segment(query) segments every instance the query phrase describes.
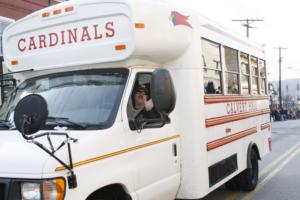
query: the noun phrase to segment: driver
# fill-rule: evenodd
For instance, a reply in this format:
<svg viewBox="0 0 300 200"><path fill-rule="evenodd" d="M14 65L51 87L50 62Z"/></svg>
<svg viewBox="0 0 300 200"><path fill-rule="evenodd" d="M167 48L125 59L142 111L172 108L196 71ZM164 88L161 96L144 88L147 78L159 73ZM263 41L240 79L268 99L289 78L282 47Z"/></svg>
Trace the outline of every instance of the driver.
<svg viewBox="0 0 300 200"><path fill-rule="evenodd" d="M143 86L139 86L134 90L134 94L133 99L134 99L133 104L133 112L137 114L139 117L144 118L158 118L160 117L159 113L155 110L152 100L150 97L149 91Z"/></svg>

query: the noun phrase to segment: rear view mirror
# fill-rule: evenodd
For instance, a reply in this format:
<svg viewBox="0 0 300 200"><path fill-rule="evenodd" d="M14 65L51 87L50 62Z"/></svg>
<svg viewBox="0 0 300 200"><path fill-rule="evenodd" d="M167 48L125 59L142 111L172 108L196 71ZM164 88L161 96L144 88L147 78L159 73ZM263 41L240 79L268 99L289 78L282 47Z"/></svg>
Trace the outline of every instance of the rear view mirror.
<svg viewBox="0 0 300 200"><path fill-rule="evenodd" d="M154 71L152 76L151 85L151 95L153 103L158 112L162 113L164 115L168 115L174 110L176 102L176 96L173 84L172 79L168 70L164 69L161 68Z"/></svg>
<svg viewBox="0 0 300 200"><path fill-rule="evenodd" d="M19 101L15 109L14 116L14 122L17 129L26 139L26 136L31 135L35 133L41 129L45 124L48 116L47 104L45 99L41 96L36 94L32 94L25 97Z"/></svg>
<svg viewBox="0 0 300 200"><path fill-rule="evenodd" d="M32 141L32 143L36 145L60 163L64 167L69 170L68 176L67 178L69 189L77 188L77 179L73 169L73 165L71 147L70 142L77 142L77 139L69 137L70 136L66 133L53 132L53 133L49 132L33 135L35 136L29 136L40 130L45 124L47 120L48 116L47 101L41 96L36 94L32 94L25 97L19 101L15 109L14 114L14 122L17 130L21 132L23 137L27 140ZM66 143L68 151L69 159L69 163L66 163L54 155L59 149L65 145ZM60 136L65 136L66 138L57 148L53 144L50 136L55 136L53 135ZM50 148L48 148L34 139L43 137L46 136L49 143Z"/></svg>

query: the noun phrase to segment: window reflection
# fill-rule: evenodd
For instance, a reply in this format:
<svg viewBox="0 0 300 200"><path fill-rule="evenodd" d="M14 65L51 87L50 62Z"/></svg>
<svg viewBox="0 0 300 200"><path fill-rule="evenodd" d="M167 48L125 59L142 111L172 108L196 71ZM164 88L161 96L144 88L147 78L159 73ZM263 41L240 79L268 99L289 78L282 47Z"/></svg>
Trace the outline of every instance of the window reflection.
<svg viewBox="0 0 300 200"><path fill-rule="evenodd" d="M251 62L252 78L252 94L257 94L259 93L258 80L258 62L256 57L251 56L251 60L250 64Z"/></svg>
<svg viewBox="0 0 300 200"><path fill-rule="evenodd" d="M220 45L216 43L209 41L205 39L202 39L202 55L204 71L204 90L205 94L220 94L222 93L221 82L221 62L220 49Z"/></svg>
<svg viewBox="0 0 300 200"><path fill-rule="evenodd" d="M234 49L228 47L224 47L225 55L226 76L227 92L229 94L239 94L239 76L238 57L238 51Z"/></svg>
<svg viewBox="0 0 300 200"><path fill-rule="evenodd" d="M127 69L116 69L112 70L98 70L80 71L49 75L27 80L20 85L11 96L9 100L2 107L0 111L1 119L6 120L11 114L19 100L25 96L31 94L39 94L47 100L49 116L64 118L77 123L91 126L95 126L107 127L111 125L114 119L124 88L127 75Z"/></svg>
<svg viewBox="0 0 300 200"><path fill-rule="evenodd" d="M266 94L266 74L265 61L260 59L259 60L258 64L259 66L260 82L261 86L260 93L262 94Z"/></svg>
<svg viewBox="0 0 300 200"><path fill-rule="evenodd" d="M240 62L242 77L242 94L250 94L250 78L249 61L249 55L245 53L241 52L240 53Z"/></svg>
<svg viewBox="0 0 300 200"><path fill-rule="evenodd" d="M259 58L230 47L224 46L218 43L202 38L201 42L202 48L203 73L204 81L204 88L205 94L223 94L222 88L226 88L225 94L241 94L245 95L256 94L267 94L266 81L266 63L263 59L259 59ZM223 53L224 51L224 60L221 59L221 52ZM222 78L226 79L222 82ZM220 52L221 48L224 48ZM226 84L223 86L223 82ZM222 69L223 65L225 67Z"/></svg>

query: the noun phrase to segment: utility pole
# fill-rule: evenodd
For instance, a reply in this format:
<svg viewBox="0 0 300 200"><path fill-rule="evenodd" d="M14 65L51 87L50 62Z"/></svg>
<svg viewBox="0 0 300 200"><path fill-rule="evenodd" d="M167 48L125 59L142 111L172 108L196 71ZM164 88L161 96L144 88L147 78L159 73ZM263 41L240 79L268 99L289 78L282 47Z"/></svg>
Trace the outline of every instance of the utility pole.
<svg viewBox="0 0 300 200"><path fill-rule="evenodd" d="M246 27L246 35L249 39L249 29L252 28L257 28L250 25L250 24L254 22L256 22L265 21L262 19L250 19L246 18L248 19L239 19L233 20L231 21L238 22L243 22L245 23L241 25Z"/></svg>
<svg viewBox="0 0 300 200"><path fill-rule="evenodd" d="M281 110L282 108L282 91L281 87L282 89L281 85L282 87L281 81L282 71L281 67L282 68L281 66L282 62L282 50L286 50L288 48L281 47L277 47L274 49L278 49L279 53L279 106Z"/></svg>

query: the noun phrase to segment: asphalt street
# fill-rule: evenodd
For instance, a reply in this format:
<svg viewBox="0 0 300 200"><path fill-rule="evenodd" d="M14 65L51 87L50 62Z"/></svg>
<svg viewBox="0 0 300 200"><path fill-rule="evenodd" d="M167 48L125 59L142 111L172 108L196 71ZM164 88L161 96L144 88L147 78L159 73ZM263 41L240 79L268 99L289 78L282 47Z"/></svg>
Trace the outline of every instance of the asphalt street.
<svg viewBox="0 0 300 200"><path fill-rule="evenodd" d="M260 177L258 187L253 191L248 193L236 191L227 191L224 186L221 187L207 196L202 200L275 200L300 200L300 120L288 120L290 121L278 122L273 122L271 126L272 130L272 152L266 156L259 162L260 172Z"/></svg>

